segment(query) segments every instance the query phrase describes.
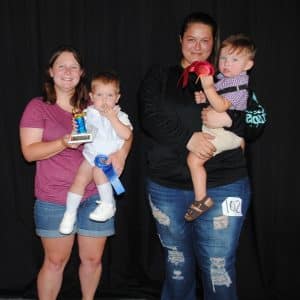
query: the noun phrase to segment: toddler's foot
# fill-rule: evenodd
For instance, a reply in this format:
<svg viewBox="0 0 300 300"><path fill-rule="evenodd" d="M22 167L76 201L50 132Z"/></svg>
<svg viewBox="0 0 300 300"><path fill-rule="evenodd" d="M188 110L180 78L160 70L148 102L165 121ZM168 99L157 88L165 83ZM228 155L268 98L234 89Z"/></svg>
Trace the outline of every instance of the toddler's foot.
<svg viewBox="0 0 300 300"><path fill-rule="evenodd" d="M212 207L214 203L212 199L210 197L206 196L203 199L199 200L195 200L190 206L184 217L187 221L192 221Z"/></svg>
<svg viewBox="0 0 300 300"><path fill-rule="evenodd" d="M90 219L96 221L105 221L109 219L114 216L116 209L115 205L110 203L107 203L100 201L99 205L96 208L89 216Z"/></svg>
<svg viewBox="0 0 300 300"><path fill-rule="evenodd" d="M76 221L76 213L71 213L66 212L60 224L59 229L60 233L64 234L68 234L72 233L74 226L74 225Z"/></svg>

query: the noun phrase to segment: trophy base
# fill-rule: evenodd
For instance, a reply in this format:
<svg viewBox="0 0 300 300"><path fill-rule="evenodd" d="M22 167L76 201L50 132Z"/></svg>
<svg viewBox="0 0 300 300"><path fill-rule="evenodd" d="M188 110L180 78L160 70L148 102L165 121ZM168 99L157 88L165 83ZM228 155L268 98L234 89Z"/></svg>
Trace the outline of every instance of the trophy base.
<svg viewBox="0 0 300 300"><path fill-rule="evenodd" d="M70 144L81 143L91 142L92 140L92 134L90 133L82 133L78 134L72 134L70 139L68 143Z"/></svg>

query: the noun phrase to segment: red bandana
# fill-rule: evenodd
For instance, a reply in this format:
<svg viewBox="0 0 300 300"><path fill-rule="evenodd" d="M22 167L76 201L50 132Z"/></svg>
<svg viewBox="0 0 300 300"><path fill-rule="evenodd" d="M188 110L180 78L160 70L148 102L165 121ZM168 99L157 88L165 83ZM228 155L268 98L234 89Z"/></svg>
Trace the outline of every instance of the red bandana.
<svg viewBox="0 0 300 300"><path fill-rule="evenodd" d="M182 87L184 87L187 85L188 81L188 77L190 72L194 72L197 76L197 78L196 82L198 81L200 76L203 75L214 75L215 71L214 72L214 68L209 62L205 61L196 61L194 62L186 68L184 70L180 78L179 77L178 86L182 80Z"/></svg>

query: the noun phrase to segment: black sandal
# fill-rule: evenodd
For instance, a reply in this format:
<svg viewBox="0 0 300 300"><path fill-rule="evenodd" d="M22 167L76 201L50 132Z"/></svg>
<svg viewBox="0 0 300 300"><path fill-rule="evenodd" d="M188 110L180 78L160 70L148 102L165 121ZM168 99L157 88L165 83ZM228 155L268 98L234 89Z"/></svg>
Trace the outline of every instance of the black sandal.
<svg viewBox="0 0 300 300"><path fill-rule="evenodd" d="M200 200L196 200L191 204L186 213L184 217L186 221L192 221L205 212L214 205L214 203L212 199L210 197L206 196L204 198Z"/></svg>

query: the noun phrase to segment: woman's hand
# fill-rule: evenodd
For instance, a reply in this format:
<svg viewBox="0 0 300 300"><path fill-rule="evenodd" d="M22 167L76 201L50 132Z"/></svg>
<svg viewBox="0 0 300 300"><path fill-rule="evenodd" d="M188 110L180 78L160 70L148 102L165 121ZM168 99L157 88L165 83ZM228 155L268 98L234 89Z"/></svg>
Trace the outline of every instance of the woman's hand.
<svg viewBox="0 0 300 300"><path fill-rule="evenodd" d="M69 143L70 139L71 139L71 135L69 134L65 135L62 139L62 144L65 146L63 147L69 148L76 149L83 143Z"/></svg>
<svg viewBox="0 0 300 300"><path fill-rule="evenodd" d="M194 153L197 157L204 159L208 159L213 156L213 152L217 150L216 149L212 143L209 141L215 138L211 135L207 133L201 132L195 132L192 136L188 142L186 146L189 151Z"/></svg>
<svg viewBox="0 0 300 300"><path fill-rule="evenodd" d="M79 144L69 144L68 142L70 138L69 134L57 139L50 141L46 141L48 142L42 140L43 134L43 129L37 128L20 128L20 137L22 152L25 159L30 162L40 160L47 159L59 153L67 148L75 148L79 147Z"/></svg>
<svg viewBox="0 0 300 300"><path fill-rule="evenodd" d="M231 127L232 123L232 121L228 114L225 112L221 113L217 112L211 107L210 106L208 107L203 109L201 113L201 115L202 121L204 125L210 128L229 127Z"/></svg>
<svg viewBox="0 0 300 300"><path fill-rule="evenodd" d="M118 176L120 176L122 173L124 169L126 158L126 157L123 152L124 151L118 151L113 153L109 155L109 156L106 163L109 164L111 163L112 164L114 169Z"/></svg>
<svg viewBox="0 0 300 300"><path fill-rule="evenodd" d="M109 155L107 162L109 164L111 162L115 171L118 175L119 176L121 175L124 169L126 160L131 148L133 140L133 135L131 135L129 139L125 141L121 149L120 149L116 152L113 153Z"/></svg>

